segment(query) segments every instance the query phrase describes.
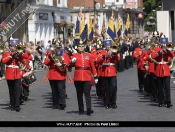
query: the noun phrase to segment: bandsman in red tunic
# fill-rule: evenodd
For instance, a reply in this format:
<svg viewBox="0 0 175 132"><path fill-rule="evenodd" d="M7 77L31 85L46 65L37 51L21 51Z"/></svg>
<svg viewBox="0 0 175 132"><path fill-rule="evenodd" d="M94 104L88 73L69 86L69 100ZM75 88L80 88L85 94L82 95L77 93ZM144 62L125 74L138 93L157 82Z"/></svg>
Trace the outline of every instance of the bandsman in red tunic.
<svg viewBox="0 0 175 132"><path fill-rule="evenodd" d="M58 45L57 48L52 51L53 52L48 53L47 57L44 62L45 65L49 66L48 79L49 80L52 91L53 105L53 109L57 109L58 107L59 106L61 110L64 110L66 108L65 95L65 82L67 73L66 68L68 68L70 64L70 61L69 56L64 53L64 50L60 49L61 47L61 45Z"/></svg>
<svg viewBox="0 0 175 132"><path fill-rule="evenodd" d="M168 38L161 38L161 47L159 47L155 48L153 53L151 55L152 58L155 59L155 74L157 78L158 90L158 99L159 107L162 107L164 100L164 104L167 104L167 108L171 108L169 107L172 106L171 101L170 82L170 70L169 65L170 63L169 58L173 59L172 58L174 57L174 53L168 49L166 44L168 44ZM165 97L163 94L165 90Z"/></svg>
<svg viewBox="0 0 175 132"><path fill-rule="evenodd" d="M103 77L103 81L105 88L105 106L107 109L111 107L113 108L117 108L116 102L117 96L117 75L115 65L115 63L119 61L120 60L120 56L119 56L117 51L113 51L112 47L111 49L112 41L113 40L105 40L104 43L105 47L106 45L106 50L104 50L98 58L97 61L97 63L102 63L102 69L101 76Z"/></svg>
<svg viewBox="0 0 175 132"><path fill-rule="evenodd" d="M6 80L8 85L10 98L10 102L11 110L16 110L17 112L20 111L20 93L21 81L20 64L21 63L22 63L23 58L22 54L18 54L16 51L16 47L19 43L19 40L17 39L11 39L10 42L9 47L9 51L6 51L3 55L2 59L2 63L6 64Z"/></svg>
<svg viewBox="0 0 175 132"><path fill-rule="evenodd" d="M23 56L22 65L25 67L22 71L22 76L28 72L32 71L31 70L30 61L32 61L33 58L32 57L30 51L26 50L26 46L24 46L24 49L22 55ZM29 85L26 85L24 81L25 80L22 80L22 84L21 99L20 97L21 101L21 104L23 100L26 101L28 100L29 92Z"/></svg>
<svg viewBox="0 0 175 132"><path fill-rule="evenodd" d="M138 79L138 83L140 92L143 92L144 86L144 76L146 72L144 71L146 71L142 63L145 53L144 48L144 43L145 42L141 41L140 46L139 48L136 48L133 54L133 56L137 61L137 67Z"/></svg>
<svg viewBox="0 0 175 132"><path fill-rule="evenodd" d="M92 57L92 55L86 52L84 52L85 46L82 41L79 41L77 45L78 49L78 53L76 53L72 54L71 63L75 66L74 75L74 84L76 88L79 111L79 113L81 116L84 112L83 93L84 93L86 101L87 111L87 115L91 115L93 112L91 104L91 100L90 91L91 87L90 84L92 77L91 73L92 74L93 74L96 84L98 82L97 75L97 74Z"/></svg>
<svg viewBox="0 0 175 132"><path fill-rule="evenodd" d="M156 81L155 70L155 64L152 58L151 59L151 54L154 52L155 44L154 40L150 40L153 41L148 45L150 46L149 49L148 48L143 59L143 65L146 71L145 76L144 74L145 78L148 78L147 84L148 88L147 86L149 93L150 91L151 96L153 99L153 101L156 101L157 95Z"/></svg>

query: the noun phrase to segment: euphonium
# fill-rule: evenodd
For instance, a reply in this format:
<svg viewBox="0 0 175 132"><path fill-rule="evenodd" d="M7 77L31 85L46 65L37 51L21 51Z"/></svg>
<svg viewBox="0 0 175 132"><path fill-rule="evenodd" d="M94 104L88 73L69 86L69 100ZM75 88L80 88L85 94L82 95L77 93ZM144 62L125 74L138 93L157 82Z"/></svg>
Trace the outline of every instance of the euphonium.
<svg viewBox="0 0 175 132"><path fill-rule="evenodd" d="M24 46L21 44L20 44L16 46L16 50L17 54L21 54L24 50Z"/></svg>
<svg viewBox="0 0 175 132"><path fill-rule="evenodd" d="M172 51L173 49L174 51L174 44L170 42L166 45L166 47L167 49Z"/></svg>
<svg viewBox="0 0 175 132"><path fill-rule="evenodd" d="M119 44L117 43L118 44L113 44L111 47L111 49L112 53L116 53L119 49Z"/></svg>

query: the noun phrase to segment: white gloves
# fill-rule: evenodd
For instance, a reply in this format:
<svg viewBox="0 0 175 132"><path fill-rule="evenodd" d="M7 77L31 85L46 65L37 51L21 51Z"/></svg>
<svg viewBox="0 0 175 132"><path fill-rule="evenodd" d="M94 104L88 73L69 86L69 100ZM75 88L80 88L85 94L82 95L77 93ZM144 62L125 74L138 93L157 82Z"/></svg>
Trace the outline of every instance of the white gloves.
<svg viewBox="0 0 175 132"><path fill-rule="evenodd" d="M98 79L94 79L95 83L97 84L98 83Z"/></svg>
<svg viewBox="0 0 175 132"><path fill-rule="evenodd" d="M74 63L76 62L76 58L74 58L76 57L72 58L71 62L72 60L72 63Z"/></svg>

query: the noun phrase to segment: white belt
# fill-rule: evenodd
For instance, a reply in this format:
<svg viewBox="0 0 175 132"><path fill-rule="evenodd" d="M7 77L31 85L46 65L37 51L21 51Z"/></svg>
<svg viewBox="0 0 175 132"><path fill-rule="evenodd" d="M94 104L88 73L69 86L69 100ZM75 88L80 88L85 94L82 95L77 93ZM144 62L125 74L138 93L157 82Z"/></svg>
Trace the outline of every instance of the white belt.
<svg viewBox="0 0 175 132"><path fill-rule="evenodd" d="M103 63L102 66L108 66L115 65L115 63Z"/></svg>
<svg viewBox="0 0 175 132"><path fill-rule="evenodd" d="M19 66L13 65L6 65L6 67L13 68L19 68Z"/></svg>
<svg viewBox="0 0 175 132"><path fill-rule="evenodd" d="M170 62L157 62L157 64L168 64Z"/></svg>

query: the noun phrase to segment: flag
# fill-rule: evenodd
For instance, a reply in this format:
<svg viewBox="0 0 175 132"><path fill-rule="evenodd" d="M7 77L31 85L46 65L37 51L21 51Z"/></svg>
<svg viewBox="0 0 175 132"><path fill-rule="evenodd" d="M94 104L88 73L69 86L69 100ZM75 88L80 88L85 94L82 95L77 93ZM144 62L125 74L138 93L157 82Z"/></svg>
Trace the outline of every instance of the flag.
<svg viewBox="0 0 175 132"><path fill-rule="evenodd" d="M119 14L118 15L118 20L116 26L116 34L117 36L115 37L119 38L121 36L121 32L122 20Z"/></svg>
<svg viewBox="0 0 175 132"><path fill-rule="evenodd" d="M99 32L98 19L96 18L94 18L94 35L98 37L100 36Z"/></svg>
<svg viewBox="0 0 175 132"><path fill-rule="evenodd" d="M80 25L80 37L83 42L86 38L87 34L87 23L85 23L86 21L86 17L84 14L84 18L82 17L81 16Z"/></svg>
<svg viewBox="0 0 175 132"><path fill-rule="evenodd" d="M88 38L91 42L93 40L93 36L94 32L93 29L94 25L93 27L93 23L90 13L89 16L89 21L88 34Z"/></svg>
<svg viewBox="0 0 175 132"><path fill-rule="evenodd" d="M75 36L78 36L79 38L80 34L80 20L82 16L82 10L81 7L77 16L76 25L75 32Z"/></svg>
<svg viewBox="0 0 175 132"><path fill-rule="evenodd" d="M125 30L124 34L128 37L131 35L130 28L130 18L128 13L126 24L125 26Z"/></svg>
<svg viewBox="0 0 175 132"><path fill-rule="evenodd" d="M114 41L114 40L116 36L115 30L114 19L114 14L112 10L112 15L110 21L109 19L108 26L107 33L112 40Z"/></svg>
<svg viewBox="0 0 175 132"><path fill-rule="evenodd" d="M80 36L80 37L83 42L86 38L87 34L87 23L84 27L84 28Z"/></svg>
<svg viewBox="0 0 175 132"><path fill-rule="evenodd" d="M103 18L102 28L101 33L101 34L103 37L104 40L105 38L106 31L105 24L105 18Z"/></svg>

